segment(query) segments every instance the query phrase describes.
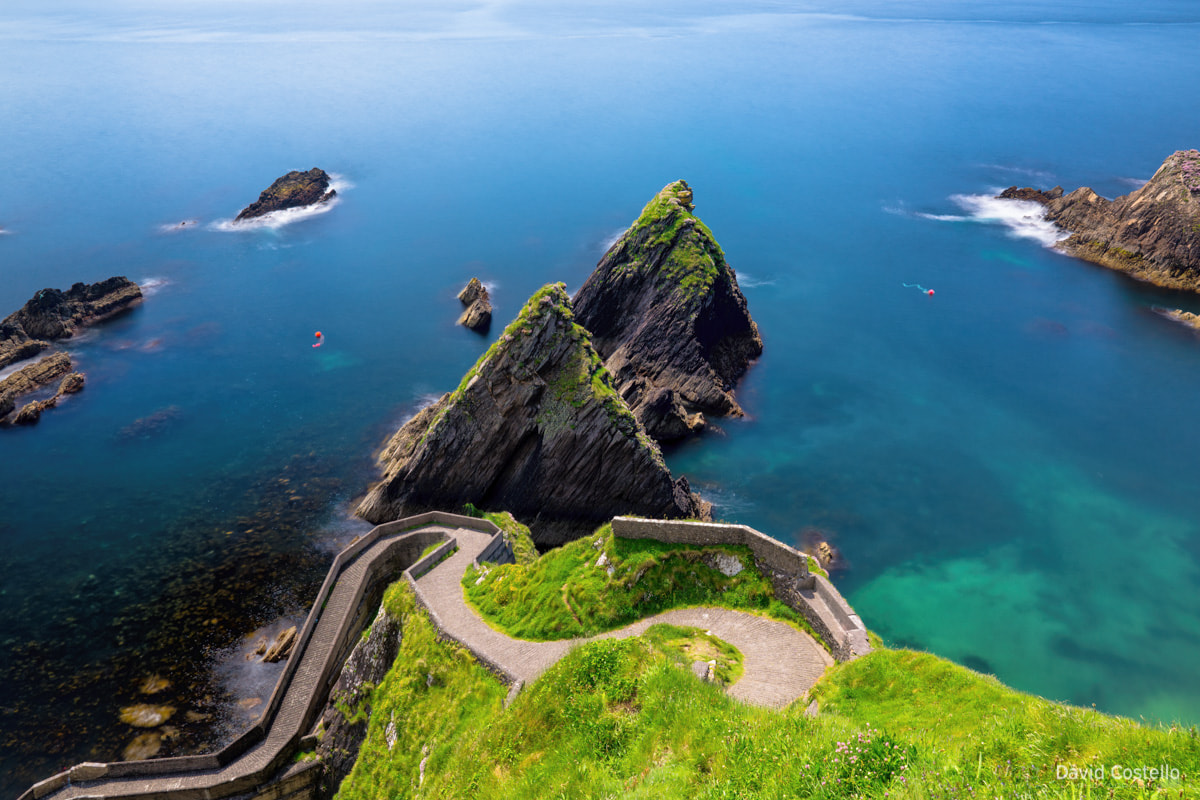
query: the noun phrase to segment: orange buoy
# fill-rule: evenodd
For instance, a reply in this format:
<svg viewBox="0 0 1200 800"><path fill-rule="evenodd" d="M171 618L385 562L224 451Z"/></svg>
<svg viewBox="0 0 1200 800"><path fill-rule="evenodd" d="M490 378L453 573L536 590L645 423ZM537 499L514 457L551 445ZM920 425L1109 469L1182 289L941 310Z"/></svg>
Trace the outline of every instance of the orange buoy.
<svg viewBox="0 0 1200 800"><path fill-rule="evenodd" d="M317 341L311 346L315 348L322 346L323 341L323 335L319 330L314 334L317 339Z"/></svg>

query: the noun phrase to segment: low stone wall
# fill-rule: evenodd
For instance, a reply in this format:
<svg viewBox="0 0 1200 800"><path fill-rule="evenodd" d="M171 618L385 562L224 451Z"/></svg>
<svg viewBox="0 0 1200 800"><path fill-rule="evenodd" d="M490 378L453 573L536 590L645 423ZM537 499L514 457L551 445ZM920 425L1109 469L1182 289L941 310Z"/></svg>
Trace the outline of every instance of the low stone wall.
<svg viewBox="0 0 1200 800"><path fill-rule="evenodd" d="M652 539L661 542L702 546L725 544L746 546L750 549L760 570L770 579L778 599L801 614L820 636L838 661L848 661L870 652L865 626L855 612L828 580L809 571L808 555L745 525L617 517L611 521L614 535L629 539Z"/></svg>

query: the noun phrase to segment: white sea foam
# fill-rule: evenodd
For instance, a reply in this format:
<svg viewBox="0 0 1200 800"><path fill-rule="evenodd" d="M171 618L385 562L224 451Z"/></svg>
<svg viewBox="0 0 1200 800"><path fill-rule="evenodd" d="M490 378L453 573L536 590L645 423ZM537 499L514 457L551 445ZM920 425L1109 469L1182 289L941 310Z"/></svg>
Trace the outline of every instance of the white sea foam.
<svg viewBox="0 0 1200 800"><path fill-rule="evenodd" d="M936 214L921 212L916 212L915 216L936 221L959 222L969 221L971 217L959 215L943 214Z"/></svg>
<svg viewBox="0 0 1200 800"><path fill-rule="evenodd" d="M760 279L753 276L748 273L735 271L736 276L739 286L743 288L755 288L763 286L774 286L777 282L773 279Z"/></svg>
<svg viewBox="0 0 1200 800"><path fill-rule="evenodd" d="M1136 189L1140 188L1149 182L1148 179L1127 177L1118 177L1117 181L1121 183L1132 187Z"/></svg>
<svg viewBox="0 0 1200 800"><path fill-rule="evenodd" d="M344 191L353 188L353 184L340 175L330 173L330 188L336 192L335 196L328 201L302 207L279 210L248 220L236 222L232 218L213 222L209 227L213 230L224 232L243 232L266 229L276 230L292 223L326 213L338 204Z"/></svg>
<svg viewBox="0 0 1200 800"><path fill-rule="evenodd" d="M481 282L483 286L490 295L501 285L498 282L493 280L494 281L483 281Z"/></svg>
<svg viewBox="0 0 1200 800"><path fill-rule="evenodd" d="M155 295L163 288L171 283L167 278L158 277L146 278L139 282L143 297L149 297Z"/></svg>
<svg viewBox="0 0 1200 800"><path fill-rule="evenodd" d="M979 195L952 195L951 200L968 212L970 220L987 224L999 224L1007 228L1013 237L1034 239L1049 248L1070 235L1045 217L1045 210L1038 202L997 198L990 194Z"/></svg>
<svg viewBox="0 0 1200 800"><path fill-rule="evenodd" d="M605 253L613 247L619 239L623 236L627 229L623 228L612 233L603 240L603 249Z"/></svg>

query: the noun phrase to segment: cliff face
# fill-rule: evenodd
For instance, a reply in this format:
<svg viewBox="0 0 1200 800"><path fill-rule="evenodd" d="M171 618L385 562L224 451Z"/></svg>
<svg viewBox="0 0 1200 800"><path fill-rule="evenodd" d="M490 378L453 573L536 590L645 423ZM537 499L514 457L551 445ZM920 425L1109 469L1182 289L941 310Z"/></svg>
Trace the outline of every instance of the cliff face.
<svg viewBox="0 0 1200 800"><path fill-rule="evenodd" d="M1163 287L1200 291L1200 150L1177 151L1168 157L1149 182L1138 190L1110 201L1085 187L1059 197L1048 196L1042 201L1047 207L1047 217L1072 234L1057 246L1071 255L1121 271Z"/></svg>
<svg viewBox="0 0 1200 800"><path fill-rule="evenodd" d="M271 212L290 208L306 206L327 201L337 195L335 191L329 189L330 179L326 172L318 168L314 168L306 172L292 171L279 178L267 189L261 193L259 199L242 210L235 219L235 222L259 217Z"/></svg>
<svg viewBox="0 0 1200 800"><path fill-rule="evenodd" d="M71 337L78 329L127 310L142 300L142 293L137 285L123 277L114 277L92 284L76 283L66 292L49 288L40 291L19 310L0 321L0 367L28 358L49 347L49 341Z"/></svg>
<svg viewBox="0 0 1200 800"><path fill-rule="evenodd" d="M625 234L610 248L573 300L577 319L590 333L619 391L649 434L661 442L681 438L704 427L704 414L743 415L733 393L733 385L762 350L762 343L734 274L710 231L693 213L692 192L684 181L676 181L659 192Z"/></svg>
<svg viewBox="0 0 1200 800"><path fill-rule="evenodd" d="M708 506L691 493L686 479L673 480L654 441L649 438L616 392L586 331L576 323L569 298L561 285L548 285L534 295L496 343L464 378L459 388L413 418L396 433L379 457L385 476L357 507L358 515L377 523L436 507L457 507L469 501L482 508L504 508L529 523L539 544L554 545L591 531L595 526L621 512L658 517L705 517Z"/></svg>

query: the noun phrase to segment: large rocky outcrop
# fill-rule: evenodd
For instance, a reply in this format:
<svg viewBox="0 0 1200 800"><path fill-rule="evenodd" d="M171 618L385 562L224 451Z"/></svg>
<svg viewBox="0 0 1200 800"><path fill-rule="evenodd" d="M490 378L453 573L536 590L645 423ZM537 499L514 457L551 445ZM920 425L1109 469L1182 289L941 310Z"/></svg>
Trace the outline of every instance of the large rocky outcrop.
<svg viewBox="0 0 1200 800"><path fill-rule="evenodd" d="M707 516L707 505L690 492L686 478L673 480L654 441L647 435L617 393L585 329L576 323L566 291L560 283L540 289L456 389L406 423L389 442L379 458L385 475L358 506L357 514L376 524L431 508L458 508L469 501L482 508L503 508L528 521L538 544L553 545L584 534L612 516L625 513L674 518Z"/></svg>
<svg viewBox="0 0 1200 800"><path fill-rule="evenodd" d="M49 347L49 342L70 337L80 328L123 312L142 301L142 293L138 285L119 275L94 284L76 283L66 292L50 288L41 290L19 310L0 321L0 367L31 357Z"/></svg>
<svg viewBox="0 0 1200 800"><path fill-rule="evenodd" d="M1131 193L1110 201L1085 186L1060 197L1053 192L1027 196L1046 205L1046 216L1072 234L1056 246L1070 254L1164 287L1200 291L1200 150L1177 151L1167 158L1148 183ZM1017 192L1037 192L1012 188L1000 196L1017 196Z"/></svg>
<svg viewBox="0 0 1200 800"><path fill-rule="evenodd" d="M261 193L259 199L243 209L235 218L235 222L256 218L275 211L312 205L325 202L336 196L336 191L329 189L330 177L324 170L315 167L306 172L293 170L273 182L270 187Z"/></svg>
<svg viewBox="0 0 1200 800"><path fill-rule="evenodd" d="M610 248L573 300L576 318L589 332L619 390L649 434L662 442L680 438L703 427L705 414L741 416L743 412L733 395L733 386L752 360L762 353L762 342L736 278L710 230L693 214L692 191L684 181L676 181L659 192L624 235Z"/></svg>

